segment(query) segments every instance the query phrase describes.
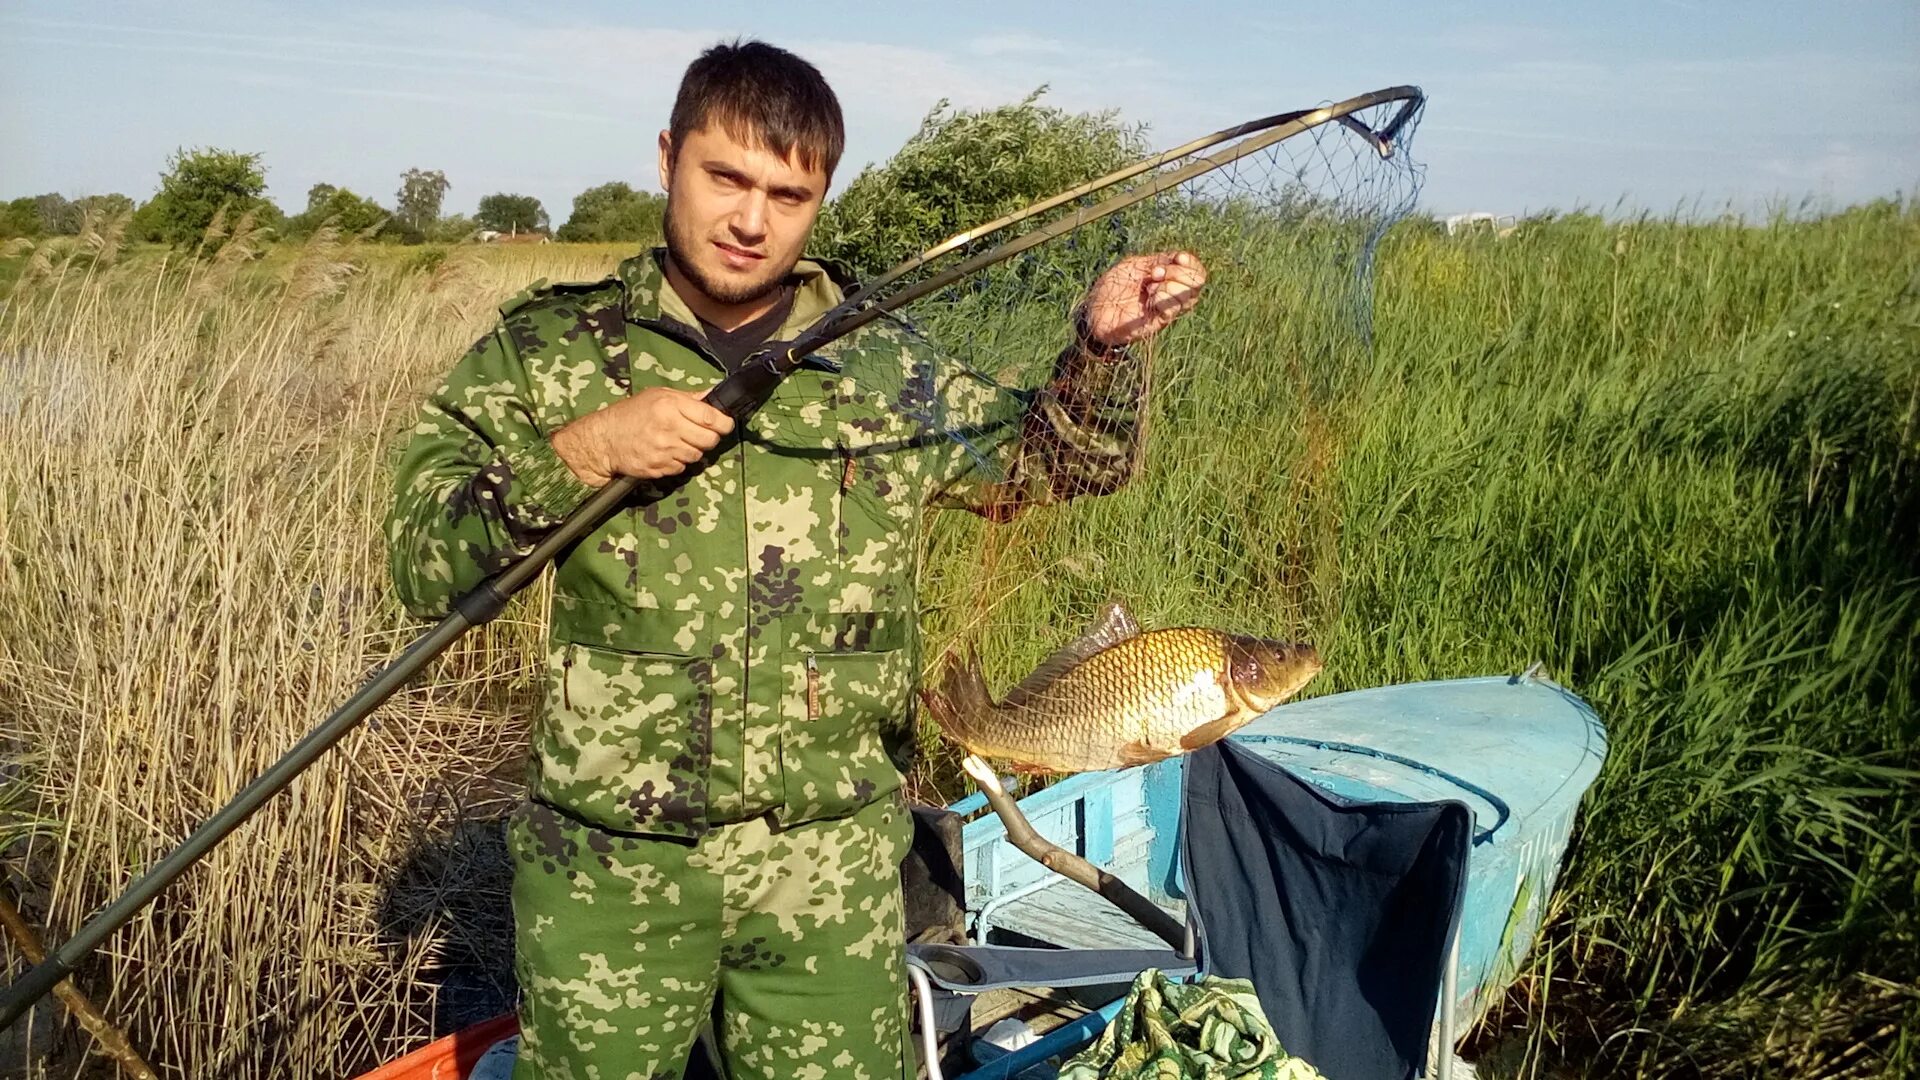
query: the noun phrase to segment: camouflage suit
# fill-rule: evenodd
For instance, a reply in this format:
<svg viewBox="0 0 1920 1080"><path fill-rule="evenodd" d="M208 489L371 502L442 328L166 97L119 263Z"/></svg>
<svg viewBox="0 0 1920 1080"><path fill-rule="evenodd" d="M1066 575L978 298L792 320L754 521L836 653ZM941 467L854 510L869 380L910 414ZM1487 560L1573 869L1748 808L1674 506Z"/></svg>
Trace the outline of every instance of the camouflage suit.
<svg viewBox="0 0 1920 1080"><path fill-rule="evenodd" d="M1002 520L1026 505L1112 490L1131 469L1136 401L1109 400L1105 365L1069 349L1047 388L1020 395L942 370L924 346L882 319L816 355L682 483L653 487L555 564L546 709L534 725L530 802L510 825L524 1037L522 1076L600 1078L675 1076L716 989L726 1003L728 1056L742 1075L891 1078L901 1070L904 1015L897 866L910 832L896 795L913 747L911 688L918 671L914 588L921 508L949 504ZM402 601L418 616L441 616L459 594L514 559L590 494L547 441L562 425L648 386L704 391L721 377L684 302L666 285L659 250L624 261L612 279L536 288L502 306L502 322L474 346L430 399L399 466L389 532L392 574ZM840 300L843 283L823 265L802 260L785 340ZM968 428L973 449L929 431L927 402L938 397L942 422Z"/></svg>

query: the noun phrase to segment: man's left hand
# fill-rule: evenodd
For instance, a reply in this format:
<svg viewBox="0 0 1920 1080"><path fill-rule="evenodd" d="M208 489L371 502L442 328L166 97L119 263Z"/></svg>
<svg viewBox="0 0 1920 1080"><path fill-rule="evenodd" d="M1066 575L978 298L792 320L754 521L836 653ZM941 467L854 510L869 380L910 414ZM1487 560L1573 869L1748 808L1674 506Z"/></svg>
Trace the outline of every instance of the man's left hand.
<svg viewBox="0 0 1920 1080"><path fill-rule="evenodd" d="M1197 255L1183 251L1130 256L1115 264L1098 279L1087 295L1081 314L1082 331L1097 345L1117 347L1137 342L1158 332L1195 307L1208 275Z"/></svg>

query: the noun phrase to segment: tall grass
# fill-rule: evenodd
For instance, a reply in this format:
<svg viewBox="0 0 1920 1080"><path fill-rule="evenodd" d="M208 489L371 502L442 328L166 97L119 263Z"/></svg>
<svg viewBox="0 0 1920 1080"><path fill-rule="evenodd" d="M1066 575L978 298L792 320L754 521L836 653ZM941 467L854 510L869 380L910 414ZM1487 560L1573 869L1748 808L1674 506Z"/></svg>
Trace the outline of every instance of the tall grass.
<svg viewBox="0 0 1920 1080"><path fill-rule="evenodd" d="M493 305L531 278L524 261L456 256L445 261L370 257L329 234L256 265L242 235L211 258L43 259L10 298L0 332L0 733L11 759L32 765L46 827L10 851L54 940L66 935L276 758L408 638L387 590L378 524L388 505L389 454L425 387L491 321ZM124 930L85 975L153 1062L183 1076L347 1076L433 1029L431 984L455 932L437 901L462 871L444 840L456 817L496 813L511 800L533 649L525 610L455 648L431 678L392 703ZM591 273L608 258L575 250L543 261L542 272ZM506 942L464 941L498 957Z"/></svg>
<svg viewBox="0 0 1920 1080"><path fill-rule="evenodd" d="M942 514L930 536L923 595L933 646L976 637L1003 683L1111 596L1125 597L1148 625L1192 621L1312 639L1329 661L1319 692L1421 678L1515 671L1535 659L1597 707L1614 740L1533 963L1474 1047L1525 1075L1896 1075L1920 1065L1914 824L1920 444L1920 210L1885 204L1821 220L1748 227L1576 218L1529 223L1508 239L1449 239L1410 224L1381 249L1372 353L1331 345L1286 253L1217 263L1208 300L1154 348L1156 392L1145 471L1123 492L994 527ZM430 257L366 252L323 239L261 261L31 257L0 321L0 740L37 795L34 830L0 831L52 937L61 937L275 757L408 635L386 595L378 539L391 453L424 388L491 319L491 305L535 277L595 277L621 253L564 246ZM119 937L83 979L158 1066L184 1076L348 1075L445 1025L448 970L500 970L505 953L492 825L515 795L538 627L524 605L382 713ZM922 320L1022 369L1058 347L1059 312L1014 312L996 336ZM922 792L955 795L946 752L930 736Z"/></svg>
<svg viewBox="0 0 1920 1080"><path fill-rule="evenodd" d="M1381 254L1373 356L1317 347L1291 330L1299 307L1285 273L1257 263L1221 277L1207 302L1160 346L1161 391L1146 472L1123 493L990 532L964 520L944 523L928 593L947 633L985 633L1011 678L1109 595L1131 599L1148 625L1194 621L1314 640L1329 662L1319 692L1419 679L1519 671L1534 659L1596 706L1614 742L1533 967L1476 1038L1521 1072L1566 1069L1586 1075L1901 1075L1920 1066L1910 1033L1920 1022L1920 837L1914 825L1920 741L1920 209L1889 203L1823 220L1750 227L1576 218L1530 223L1509 238L1450 239L1412 225L1394 232Z"/></svg>

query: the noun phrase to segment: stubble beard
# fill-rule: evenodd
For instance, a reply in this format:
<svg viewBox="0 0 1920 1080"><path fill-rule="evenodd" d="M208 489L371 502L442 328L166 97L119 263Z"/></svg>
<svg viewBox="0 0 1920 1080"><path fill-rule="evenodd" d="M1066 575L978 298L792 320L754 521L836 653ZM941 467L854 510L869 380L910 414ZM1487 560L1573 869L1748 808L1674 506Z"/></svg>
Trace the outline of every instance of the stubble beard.
<svg viewBox="0 0 1920 1080"><path fill-rule="evenodd" d="M710 299L723 305L740 305L762 299L779 289L798 261L797 257L768 275L763 280L735 283L718 280L706 273L694 256L699 249L700 241L685 234L677 220L672 197L670 192L661 222L669 257L682 276Z"/></svg>

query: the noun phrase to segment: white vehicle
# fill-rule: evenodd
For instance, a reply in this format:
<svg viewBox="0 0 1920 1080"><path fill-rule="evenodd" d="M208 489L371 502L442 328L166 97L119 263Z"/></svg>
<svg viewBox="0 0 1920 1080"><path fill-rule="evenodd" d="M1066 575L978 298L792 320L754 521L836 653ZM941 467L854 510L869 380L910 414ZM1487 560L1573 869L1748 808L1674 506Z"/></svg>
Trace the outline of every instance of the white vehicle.
<svg viewBox="0 0 1920 1080"><path fill-rule="evenodd" d="M1461 233L1473 234L1483 229L1494 233L1496 237L1503 238L1511 234L1517 222L1513 215L1497 215L1490 212L1470 212L1450 215L1445 220L1446 233L1451 236Z"/></svg>

